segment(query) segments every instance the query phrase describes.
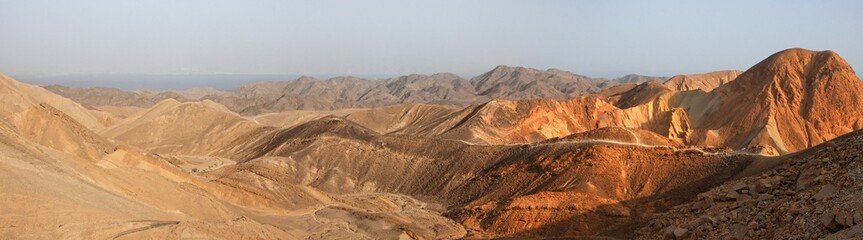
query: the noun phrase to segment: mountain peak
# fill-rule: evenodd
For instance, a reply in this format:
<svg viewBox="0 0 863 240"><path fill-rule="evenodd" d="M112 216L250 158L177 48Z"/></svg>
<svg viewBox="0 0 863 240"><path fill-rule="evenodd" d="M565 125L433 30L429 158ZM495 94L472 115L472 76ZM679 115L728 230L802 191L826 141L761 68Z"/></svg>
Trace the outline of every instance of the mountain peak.
<svg viewBox="0 0 863 240"><path fill-rule="evenodd" d="M546 70L546 72L553 73L553 74L562 73L570 73L570 72L563 70L555 68L550 68Z"/></svg>
<svg viewBox="0 0 863 240"><path fill-rule="evenodd" d="M820 80L829 79L825 77L830 74L830 79L857 79L856 75L850 65L840 56L836 53L830 50L822 51L815 51L799 48L791 48L776 53L763 60L740 75L739 79L744 81L735 81L735 90L750 89L758 89L764 84L773 84L777 87L787 87L791 84L805 88L812 86L814 80Z"/></svg>
<svg viewBox="0 0 863 240"><path fill-rule="evenodd" d="M318 81L317 80L317 79L313 77L306 75L302 75L295 81L300 82Z"/></svg>
<svg viewBox="0 0 863 240"><path fill-rule="evenodd" d="M511 71L515 69L517 67L514 67L506 65L498 65L489 72Z"/></svg>
<svg viewBox="0 0 863 240"><path fill-rule="evenodd" d="M436 78L443 78L450 79L461 78L461 77L453 73L449 72L438 72L440 73L435 73L429 76Z"/></svg>
<svg viewBox="0 0 863 240"><path fill-rule="evenodd" d="M537 70L537 69L519 66L498 65L493 69L490 71L486 73L489 74L497 74L506 75L515 73L534 72L541 72L541 70Z"/></svg>
<svg viewBox="0 0 863 240"><path fill-rule="evenodd" d="M863 95L863 85L847 62L833 51L813 51L805 49L793 48L773 54L738 76L736 80L715 89L715 95L733 99L722 104L713 114L717 116L727 116L708 123L714 129L722 127L727 131L752 132L749 138L732 139L730 146L745 146L769 142L782 152L803 149L858 128L863 121L859 114L863 109L863 100L858 96ZM818 132L811 131L818 126L822 129ZM804 123L797 125L788 123Z"/></svg>
<svg viewBox="0 0 863 240"><path fill-rule="evenodd" d="M751 69L767 68L764 70L773 71L809 71L824 67L828 67L833 71L853 71L850 66L843 58L833 51L829 50L821 51L816 51L800 48L791 48L776 53L767 58L753 67Z"/></svg>

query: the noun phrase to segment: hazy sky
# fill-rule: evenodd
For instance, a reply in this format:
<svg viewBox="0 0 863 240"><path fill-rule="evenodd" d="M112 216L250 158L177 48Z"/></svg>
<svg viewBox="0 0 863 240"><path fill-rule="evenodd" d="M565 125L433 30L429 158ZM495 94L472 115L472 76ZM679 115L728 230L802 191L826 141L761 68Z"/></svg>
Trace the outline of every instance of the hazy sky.
<svg viewBox="0 0 863 240"><path fill-rule="evenodd" d="M468 77L488 70L497 65L512 65L539 68L557 68L591 76L614 77L626 74L669 75L727 69L746 69L774 52L791 47L835 50L858 70L863 68L863 1L190 1L76 1L0 0L0 71L13 75L99 74L106 73L199 74L224 73L247 74L389 74L452 72Z"/></svg>

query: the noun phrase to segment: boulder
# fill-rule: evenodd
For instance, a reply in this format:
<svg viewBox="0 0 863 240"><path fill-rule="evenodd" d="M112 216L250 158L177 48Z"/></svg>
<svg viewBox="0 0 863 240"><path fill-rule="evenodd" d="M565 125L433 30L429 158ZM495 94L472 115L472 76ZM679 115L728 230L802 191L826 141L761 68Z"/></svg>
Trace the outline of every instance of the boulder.
<svg viewBox="0 0 863 240"><path fill-rule="evenodd" d="M812 197L817 201L821 201L830 197L839 189L834 185L832 184L828 184L824 186L823 186L820 191L819 191Z"/></svg>
<svg viewBox="0 0 863 240"><path fill-rule="evenodd" d="M832 232L836 232L842 229L843 227L841 224L836 221L836 217L837 217L835 213L828 211L821 215L820 222L823 227Z"/></svg>
<svg viewBox="0 0 863 240"><path fill-rule="evenodd" d="M685 238L689 236L689 230L684 228L676 228L673 233L676 240L677 239L681 239Z"/></svg>

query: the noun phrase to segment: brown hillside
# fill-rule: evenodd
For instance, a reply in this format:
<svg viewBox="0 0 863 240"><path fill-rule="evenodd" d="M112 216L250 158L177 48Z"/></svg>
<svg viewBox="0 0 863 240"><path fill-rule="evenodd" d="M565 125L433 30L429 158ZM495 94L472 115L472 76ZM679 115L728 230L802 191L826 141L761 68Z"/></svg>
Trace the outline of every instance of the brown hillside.
<svg viewBox="0 0 863 240"><path fill-rule="evenodd" d="M798 151L863 127L863 84L845 60L832 51L817 52L801 49L790 49L775 54L754 66L739 76L735 81L717 88L710 95L723 100L708 116L706 121L695 128L714 131L723 138L723 145L737 148L755 145L769 145L782 152Z"/></svg>
<svg viewBox="0 0 863 240"><path fill-rule="evenodd" d="M863 171L863 160L860 155L863 150L863 132L856 131L828 142L792 155L771 170L764 173L725 183L721 186L699 195L696 201L676 207L667 214L658 215L644 228L639 231L639 239L656 239L674 235L675 230L683 237L697 239L857 239L861 237L863 207L859 200L862 188L859 180Z"/></svg>

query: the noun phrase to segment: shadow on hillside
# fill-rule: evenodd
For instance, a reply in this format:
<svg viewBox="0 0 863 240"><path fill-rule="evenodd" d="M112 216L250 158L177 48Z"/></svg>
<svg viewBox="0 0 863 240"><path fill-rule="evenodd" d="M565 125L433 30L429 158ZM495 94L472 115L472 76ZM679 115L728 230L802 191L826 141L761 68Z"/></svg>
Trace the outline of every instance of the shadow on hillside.
<svg viewBox="0 0 863 240"><path fill-rule="evenodd" d="M738 174L754 162L756 158L741 158L742 164L724 169L716 173L676 188L668 190L657 195L637 198L613 204L602 205L590 211L568 217L564 220L546 223L540 226L521 230L514 234L512 239L630 239L635 238L635 231L644 226L654 214L666 212L675 206L696 200L697 195L707 191L737 177ZM614 213L608 209L620 208L622 206L631 210L628 216Z"/></svg>

